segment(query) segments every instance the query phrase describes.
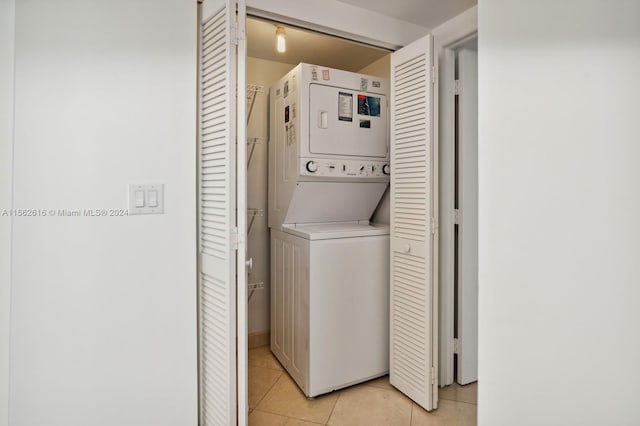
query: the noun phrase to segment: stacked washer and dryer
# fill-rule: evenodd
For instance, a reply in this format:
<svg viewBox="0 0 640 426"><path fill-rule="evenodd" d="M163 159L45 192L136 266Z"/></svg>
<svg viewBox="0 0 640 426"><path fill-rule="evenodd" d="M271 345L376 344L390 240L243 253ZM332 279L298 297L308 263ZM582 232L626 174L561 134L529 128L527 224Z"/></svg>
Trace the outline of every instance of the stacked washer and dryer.
<svg viewBox="0 0 640 426"><path fill-rule="evenodd" d="M307 396L312 397L386 374L389 368L389 227L369 222L389 182L388 80L307 64L300 64L270 88L269 190L269 226L271 230L271 350Z"/></svg>

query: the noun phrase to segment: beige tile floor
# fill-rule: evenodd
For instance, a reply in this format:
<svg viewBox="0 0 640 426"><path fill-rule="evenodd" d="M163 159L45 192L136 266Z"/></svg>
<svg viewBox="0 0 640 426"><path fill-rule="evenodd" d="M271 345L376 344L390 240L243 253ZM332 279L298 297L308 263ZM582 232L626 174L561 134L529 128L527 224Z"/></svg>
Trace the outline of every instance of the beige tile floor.
<svg viewBox="0 0 640 426"><path fill-rule="evenodd" d="M249 426L293 426L312 425L351 426L476 426L477 406L477 384L463 386L453 385L439 390L439 408L431 413L424 410L390 385L387 376L310 400L306 398L271 353L267 346L249 350Z"/></svg>

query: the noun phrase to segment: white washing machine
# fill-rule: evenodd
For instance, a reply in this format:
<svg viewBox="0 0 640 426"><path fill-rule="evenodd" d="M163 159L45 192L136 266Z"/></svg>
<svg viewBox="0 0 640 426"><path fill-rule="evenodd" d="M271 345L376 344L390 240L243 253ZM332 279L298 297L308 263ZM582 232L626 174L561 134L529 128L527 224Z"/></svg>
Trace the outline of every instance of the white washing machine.
<svg viewBox="0 0 640 426"><path fill-rule="evenodd" d="M271 334L272 350L307 396L312 397L386 374L389 368L388 346L389 338L389 227L354 223L306 225L272 231L271 246L272 265L271 310L272 327Z"/></svg>
<svg viewBox="0 0 640 426"><path fill-rule="evenodd" d="M370 224L369 220L389 183L388 82L383 79L301 63L280 80L270 91L269 190L269 225L271 229L271 350L307 396L312 397L386 374L389 368L389 226Z"/></svg>

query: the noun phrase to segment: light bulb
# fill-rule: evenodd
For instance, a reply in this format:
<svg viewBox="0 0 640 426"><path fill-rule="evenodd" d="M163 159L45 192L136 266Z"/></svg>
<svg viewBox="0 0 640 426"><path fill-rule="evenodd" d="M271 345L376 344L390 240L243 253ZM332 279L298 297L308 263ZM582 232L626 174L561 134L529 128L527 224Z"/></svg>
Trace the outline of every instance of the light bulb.
<svg viewBox="0 0 640 426"><path fill-rule="evenodd" d="M279 53L283 53L287 50L286 49L285 30L283 26L278 26L276 29L276 38L277 50Z"/></svg>

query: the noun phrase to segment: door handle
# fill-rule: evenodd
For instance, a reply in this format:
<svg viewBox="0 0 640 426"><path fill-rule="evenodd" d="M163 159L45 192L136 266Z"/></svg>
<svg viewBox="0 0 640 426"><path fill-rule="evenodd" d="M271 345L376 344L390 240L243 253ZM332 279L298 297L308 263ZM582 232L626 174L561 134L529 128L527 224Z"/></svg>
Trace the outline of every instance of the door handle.
<svg viewBox="0 0 640 426"><path fill-rule="evenodd" d="M248 270L252 270L253 266L253 258L248 258L250 259L246 260L245 264L248 269Z"/></svg>
<svg viewBox="0 0 640 426"><path fill-rule="evenodd" d="M328 127L328 112L326 111L319 111L318 116L318 127L322 129L327 129Z"/></svg>

